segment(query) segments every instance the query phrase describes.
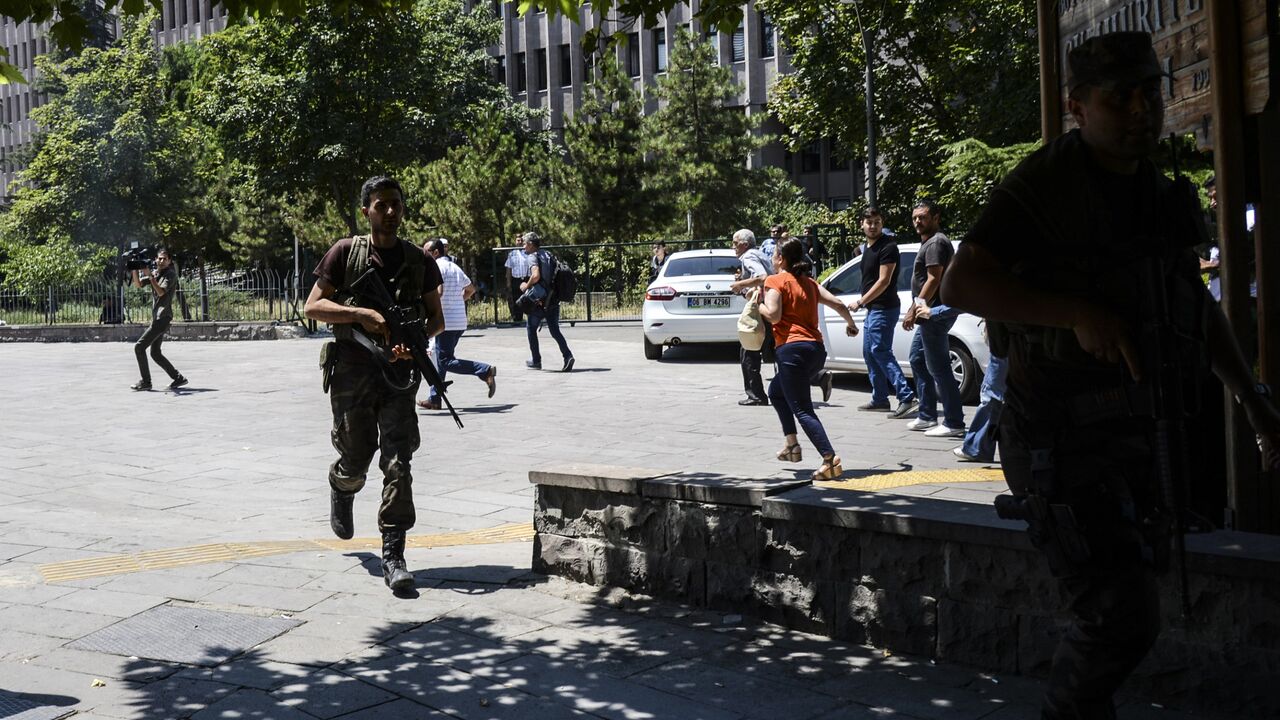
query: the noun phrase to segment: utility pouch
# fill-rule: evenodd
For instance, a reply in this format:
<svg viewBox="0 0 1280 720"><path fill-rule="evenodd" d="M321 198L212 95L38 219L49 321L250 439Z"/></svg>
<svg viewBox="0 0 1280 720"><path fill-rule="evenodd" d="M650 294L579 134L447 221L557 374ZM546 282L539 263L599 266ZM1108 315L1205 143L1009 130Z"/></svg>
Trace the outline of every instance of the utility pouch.
<svg viewBox="0 0 1280 720"><path fill-rule="evenodd" d="M1048 561L1051 573L1056 577L1063 577L1075 574L1084 566L1091 556L1088 542L1079 527L1071 507L1064 504L1051 504L1042 496L1033 494L1023 497L1003 495L997 497L995 503L998 516L1004 519L1023 520L1028 524L1028 533L1033 545L1044 553Z"/></svg>
<svg viewBox="0 0 1280 720"><path fill-rule="evenodd" d="M330 387L332 375L338 359L338 350L336 341L329 341L322 345L319 364L322 371L322 390L327 394Z"/></svg>

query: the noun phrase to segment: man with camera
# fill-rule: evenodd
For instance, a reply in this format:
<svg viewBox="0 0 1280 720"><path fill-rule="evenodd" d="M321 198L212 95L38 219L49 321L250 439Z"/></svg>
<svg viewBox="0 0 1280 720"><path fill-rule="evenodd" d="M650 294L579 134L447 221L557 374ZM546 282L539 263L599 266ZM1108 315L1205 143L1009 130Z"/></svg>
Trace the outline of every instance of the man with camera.
<svg viewBox="0 0 1280 720"><path fill-rule="evenodd" d="M178 288L177 273L168 250L162 248L157 252L154 273L149 265L144 264L141 269L135 268L131 270L132 283L137 287L148 286L152 293L151 324L134 346L141 377L140 381L131 387L136 391L152 390L150 370L146 354L149 347L151 357L171 377L170 390L187 385L188 381L164 356L161 349L164 336L172 321L172 299Z"/></svg>
<svg viewBox="0 0 1280 720"><path fill-rule="evenodd" d="M407 345L399 344L389 348L395 362L380 361L391 336L387 320L351 287L371 268L391 294L396 305L408 308L424 325L424 336L431 338L444 330L440 290L443 278L434 259L397 234L405 210L401 186L392 178L380 176L366 180L361 190L361 212L369 221L371 235L340 239L326 253L314 271L317 280L305 304L306 317L331 324L336 341L325 348L321 362L326 369L333 416L332 442L340 457L330 466L331 530L343 540L354 536L352 508L355 494L363 488L374 452L380 452L379 466L384 475L378 519L382 540L382 569L385 583L394 591L410 590L415 582L403 559L407 533L416 522L410 461L421 443L414 400L418 387L403 361L413 357Z"/></svg>

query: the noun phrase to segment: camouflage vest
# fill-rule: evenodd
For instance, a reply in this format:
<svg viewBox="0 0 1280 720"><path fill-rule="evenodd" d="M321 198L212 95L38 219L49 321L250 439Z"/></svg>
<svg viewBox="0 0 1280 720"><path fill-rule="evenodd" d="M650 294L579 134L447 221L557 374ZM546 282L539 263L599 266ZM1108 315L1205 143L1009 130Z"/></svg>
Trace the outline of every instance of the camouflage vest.
<svg viewBox="0 0 1280 720"><path fill-rule="evenodd" d="M426 260L421 249L406 240L399 240L403 249L403 263L393 279L394 286L392 290L396 305L411 308L416 319L426 319L426 309L422 299L424 289ZM371 236L354 236L344 274L343 286L338 289L333 298L335 302L349 306L361 306L350 290L349 285L371 267L370 260ZM337 340L352 340L355 326L351 323L335 323L329 325Z"/></svg>

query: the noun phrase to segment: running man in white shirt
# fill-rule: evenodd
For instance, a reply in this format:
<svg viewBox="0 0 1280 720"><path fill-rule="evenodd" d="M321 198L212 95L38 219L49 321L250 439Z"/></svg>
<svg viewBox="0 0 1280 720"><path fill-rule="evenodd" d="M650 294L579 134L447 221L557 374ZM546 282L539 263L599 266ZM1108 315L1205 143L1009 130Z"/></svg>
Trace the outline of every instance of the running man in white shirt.
<svg viewBox="0 0 1280 720"><path fill-rule="evenodd" d="M448 372L472 375L484 381L488 388L488 397L492 398L496 390L496 367L482 362L460 359L455 356L457 344L468 326L466 307L466 302L476 291L470 279L447 253L447 241L444 237L429 241L424 247L424 252L436 261L442 277L441 300L445 324L445 330L434 339L439 373L442 381ZM433 387L428 399L418 401L418 405L424 409L437 410L442 408Z"/></svg>

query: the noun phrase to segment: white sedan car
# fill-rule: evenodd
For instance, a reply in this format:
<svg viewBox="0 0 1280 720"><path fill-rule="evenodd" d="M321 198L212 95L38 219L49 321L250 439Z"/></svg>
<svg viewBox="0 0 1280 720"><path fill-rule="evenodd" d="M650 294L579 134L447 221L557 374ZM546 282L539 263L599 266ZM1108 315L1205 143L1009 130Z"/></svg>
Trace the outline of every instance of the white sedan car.
<svg viewBox="0 0 1280 720"><path fill-rule="evenodd" d="M967 403L978 398L983 372L989 360L989 350L983 332L983 320L970 314L960 314L950 332L950 356L952 370L960 386L961 397ZM835 371L868 372L863 356L863 335L851 338L845 334L843 320L827 307L821 306L824 342L828 353L826 368ZM893 344L894 355L907 377L913 377L908 360L910 347L914 333L902 330L901 319L911 302L911 272L920 244L899 244L900 260L898 288L902 314L895 329ZM862 282L861 256L845 264L823 281L825 287L848 305L860 297ZM865 325L866 309L853 314L859 330Z"/></svg>
<svg viewBox="0 0 1280 720"><path fill-rule="evenodd" d="M737 319L745 303L743 296L732 294L729 287L740 264L734 252L729 249L703 249L676 252L669 257L656 278L647 288L642 313L645 358L652 360L660 359L664 346L688 343L738 343Z"/></svg>

